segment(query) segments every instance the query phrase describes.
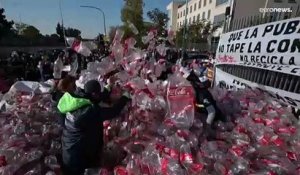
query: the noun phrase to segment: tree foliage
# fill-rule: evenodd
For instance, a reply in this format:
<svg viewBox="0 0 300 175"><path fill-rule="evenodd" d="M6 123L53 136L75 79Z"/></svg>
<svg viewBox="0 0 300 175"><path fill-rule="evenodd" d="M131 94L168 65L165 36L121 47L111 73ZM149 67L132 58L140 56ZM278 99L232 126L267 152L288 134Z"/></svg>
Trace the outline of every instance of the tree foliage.
<svg viewBox="0 0 300 175"><path fill-rule="evenodd" d="M63 27L59 22L56 27L56 32L60 39L60 41L63 41L64 39L64 31L65 29L65 33L66 37L79 37L81 35L81 31L77 29L69 27L67 28Z"/></svg>
<svg viewBox="0 0 300 175"><path fill-rule="evenodd" d="M124 25L123 26L125 34L124 33L124 38L126 38L134 35L129 26L129 23L131 23L136 27L139 32L140 33L136 36L135 37L139 44L141 44L141 39L142 35L144 32L143 12L143 9L144 5L143 0L124 0L124 5L121 11L121 19Z"/></svg>
<svg viewBox="0 0 300 175"><path fill-rule="evenodd" d="M30 25L28 25L24 23L20 23L22 22L18 23L15 23L15 27L17 34L22 35L23 31Z"/></svg>
<svg viewBox="0 0 300 175"><path fill-rule="evenodd" d="M33 26L29 26L25 28L22 32L22 36L23 36L28 39L32 40L36 40L42 37L41 36L41 35L39 30Z"/></svg>
<svg viewBox="0 0 300 175"><path fill-rule="evenodd" d="M158 34L161 36L163 36L166 31L165 30L167 26L167 24L169 20L169 18L167 14L161 11L157 8L156 8L152 10L147 13L147 15L149 18L153 23L155 27L158 31Z"/></svg>
<svg viewBox="0 0 300 175"><path fill-rule="evenodd" d="M43 36L37 28L31 25L26 24L22 23L14 23L13 21L9 21L7 20L5 15L4 14L5 10L2 8L0 8L0 46L55 46L62 45L62 42L59 41L59 35L56 34L48 35Z"/></svg>
<svg viewBox="0 0 300 175"><path fill-rule="evenodd" d="M186 34L187 40L188 41L191 43L206 43L209 36L210 35L215 31L216 31L217 27L213 26L210 21L209 21L201 20L203 21L198 21L188 26L187 25L187 30ZM176 36L176 42L179 47L183 47L184 35L184 28L181 28L177 31Z"/></svg>
<svg viewBox="0 0 300 175"><path fill-rule="evenodd" d="M4 14L5 10L2 8L0 8L0 39L4 37L6 35L12 33L12 28L14 23L13 21L9 21L7 20L5 15Z"/></svg>
<svg viewBox="0 0 300 175"><path fill-rule="evenodd" d="M65 32L67 37L79 37L81 35L81 31L77 29L73 28L70 28L70 27L66 29Z"/></svg>
<svg viewBox="0 0 300 175"><path fill-rule="evenodd" d="M64 41L64 36L63 32L62 25L61 26L59 22L56 27L56 34L59 36L60 40L60 41Z"/></svg>

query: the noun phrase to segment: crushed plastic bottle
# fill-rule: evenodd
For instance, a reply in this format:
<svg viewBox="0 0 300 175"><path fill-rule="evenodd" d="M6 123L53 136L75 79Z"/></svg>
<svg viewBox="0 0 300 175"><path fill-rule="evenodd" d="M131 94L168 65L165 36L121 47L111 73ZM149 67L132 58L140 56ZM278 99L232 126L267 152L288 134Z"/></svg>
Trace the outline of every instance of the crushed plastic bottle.
<svg viewBox="0 0 300 175"><path fill-rule="evenodd" d="M60 57L58 57L54 63L54 67L53 72L54 79L61 79L61 77L62 71L64 66L62 61Z"/></svg>
<svg viewBox="0 0 300 175"><path fill-rule="evenodd" d="M167 49L164 43L159 45L156 47L157 52L162 56L166 56Z"/></svg>
<svg viewBox="0 0 300 175"><path fill-rule="evenodd" d="M140 34L139 33L138 29L135 27L133 23L129 22L128 21L128 26L132 32L136 35Z"/></svg>
<svg viewBox="0 0 300 175"><path fill-rule="evenodd" d="M77 77L78 63L78 58L76 54L73 54L72 57L71 69L69 73L68 74L74 77Z"/></svg>

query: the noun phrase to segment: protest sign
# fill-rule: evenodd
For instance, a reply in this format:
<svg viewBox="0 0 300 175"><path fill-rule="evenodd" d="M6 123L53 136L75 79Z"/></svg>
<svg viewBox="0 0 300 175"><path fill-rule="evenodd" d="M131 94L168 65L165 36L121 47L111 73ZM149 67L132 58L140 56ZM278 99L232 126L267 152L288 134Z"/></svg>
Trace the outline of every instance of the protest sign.
<svg viewBox="0 0 300 175"><path fill-rule="evenodd" d="M300 66L300 17L297 18L269 23L227 33L221 36L216 56L217 60L217 64L243 62L257 63L268 64L272 64L289 65Z"/></svg>

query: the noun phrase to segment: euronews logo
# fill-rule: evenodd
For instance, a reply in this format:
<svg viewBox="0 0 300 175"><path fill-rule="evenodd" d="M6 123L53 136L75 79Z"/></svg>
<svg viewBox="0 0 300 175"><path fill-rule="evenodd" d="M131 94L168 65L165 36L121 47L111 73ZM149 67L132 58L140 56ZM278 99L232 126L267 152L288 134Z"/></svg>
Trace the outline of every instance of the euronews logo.
<svg viewBox="0 0 300 175"><path fill-rule="evenodd" d="M279 12L292 13L292 9L290 8L259 8L259 12L264 13L268 13L277 12L281 13Z"/></svg>

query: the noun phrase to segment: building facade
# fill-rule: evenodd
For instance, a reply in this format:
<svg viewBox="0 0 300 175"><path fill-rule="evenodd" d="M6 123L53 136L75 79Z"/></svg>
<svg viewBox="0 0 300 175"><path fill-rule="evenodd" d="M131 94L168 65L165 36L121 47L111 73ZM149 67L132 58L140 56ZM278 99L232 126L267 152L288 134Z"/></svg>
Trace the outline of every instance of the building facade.
<svg viewBox="0 0 300 175"><path fill-rule="evenodd" d="M168 29L170 29L174 31L178 30L177 29L177 16L178 10L184 3L184 1L173 1L169 4L168 4L167 8L169 20L168 23Z"/></svg>
<svg viewBox="0 0 300 175"><path fill-rule="evenodd" d="M226 9L232 2L232 0L189 0L188 3L182 2L176 4L175 6L173 1L167 7L169 15L169 24L168 29L172 29L173 31L177 31L185 26L185 19L188 26L198 21L204 20L209 21L215 26L219 26L219 28L214 32L212 36L209 37L207 43L189 43L187 47L195 49L194 48L202 50L208 50L215 51L219 40L219 36L220 36L223 30L223 25L225 21L225 13Z"/></svg>
<svg viewBox="0 0 300 175"><path fill-rule="evenodd" d="M282 14L283 18L288 18L288 16L295 16L299 15L300 9L300 0L250 0L252 1L246 0L235 0L234 10L234 14L233 19L236 20L244 18L251 16L265 15L267 12L261 12L260 9L263 8L280 8L284 9L286 8L290 8L291 12L285 12ZM278 15L279 13L277 12L273 12L274 16Z"/></svg>
<svg viewBox="0 0 300 175"><path fill-rule="evenodd" d="M167 7L168 13L169 11L170 24L173 24L168 28L176 31L185 25L185 18L187 18L187 25L189 25L199 20L205 20L209 21L213 24L218 25L223 24L225 20L225 13L226 7L230 6L231 0L189 0L187 4L182 2L181 3L174 6L174 2L171 2Z"/></svg>
<svg viewBox="0 0 300 175"><path fill-rule="evenodd" d="M185 16L187 13L187 25L191 24L196 21L205 19L209 21L213 24L219 26L224 25L224 22L230 22L229 20L225 20L225 16L226 8L230 6L232 16L228 19L235 20L251 16L260 15L264 15L268 12L261 13L260 8L290 8L292 12L284 12L282 15L287 17L290 16L299 16L300 10L300 0L189 0L187 4L184 2L177 3L171 2L167 8L169 12L169 16L171 25L170 29L177 30L184 26L185 22ZM274 16L278 15L280 13L273 12Z"/></svg>

